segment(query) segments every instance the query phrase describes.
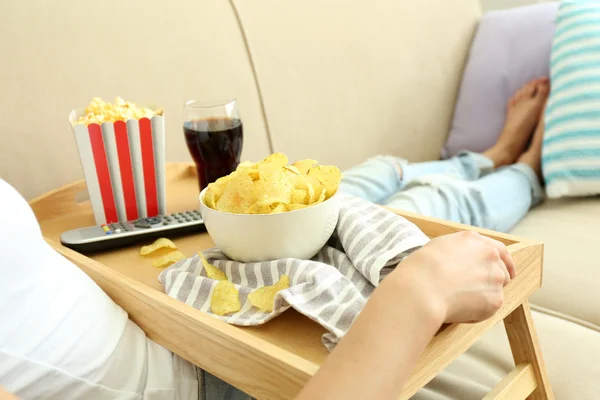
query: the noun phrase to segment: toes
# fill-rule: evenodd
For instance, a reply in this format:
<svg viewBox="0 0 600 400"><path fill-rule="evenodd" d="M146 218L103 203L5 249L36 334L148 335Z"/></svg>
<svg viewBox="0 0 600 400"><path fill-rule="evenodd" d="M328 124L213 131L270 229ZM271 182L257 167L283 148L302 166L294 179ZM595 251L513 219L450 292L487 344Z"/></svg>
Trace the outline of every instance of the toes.
<svg viewBox="0 0 600 400"><path fill-rule="evenodd" d="M513 101L513 104L515 104L519 102L523 99L524 91L524 87L523 87L516 92L511 100Z"/></svg>
<svg viewBox="0 0 600 400"><path fill-rule="evenodd" d="M543 97L547 97L549 90L549 77L542 77L540 78L531 80L517 91L508 101L508 107L512 107L524 99L533 98L538 96Z"/></svg>
<svg viewBox="0 0 600 400"><path fill-rule="evenodd" d="M536 92L537 84L538 83L534 81L527 84L523 89L523 97L528 98L530 98L534 96Z"/></svg>
<svg viewBox="0 0 600 400"><path fill-rule="evenodd" d="M550 87L548 83L541 83L537 85L537 90L536 97L542 98L546 98L548 96L550 89Z"/></svg>

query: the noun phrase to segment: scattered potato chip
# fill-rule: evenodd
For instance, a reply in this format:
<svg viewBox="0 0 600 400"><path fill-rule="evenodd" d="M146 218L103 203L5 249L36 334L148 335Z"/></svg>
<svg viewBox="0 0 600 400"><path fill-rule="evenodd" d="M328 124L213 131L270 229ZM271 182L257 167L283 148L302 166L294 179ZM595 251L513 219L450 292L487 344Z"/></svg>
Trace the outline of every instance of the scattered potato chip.
<svg viewBox="0 0 600 400"><path fill-rule="evenodd" d="M201 252L197 252L201 260L205 270L208 277L212 279L221 281L223 280L227 280L226 274L222 271L213 265L208 262Z"/></svg>
<svg viewBox="0 0 600 400"><path fill-rule="evenodd" d="M288 275L283 274L280 279L276 284L270 286L266 286L255 290L248 295L248 299L252 305L264 311L269 312L273 311L273 305L275 298L276 294L281 290L289 288L290 283Z"/></svg>
<svg viewBox="0 0 600 400"><path fill-rule="evenodd" d="M223 315L234 313L240 310L241 306L239 298L239 293L234 284L226 280L221 280L216 286L213 291L210 304L212 314Z"/></svg>
<svg viewBox="0 0 600 400"><path fill-rule="evenodd" d="M253 181L250 177L242 172L234 173L234 174L229 181L223 194L219 199L216 205L217 210L227 212L239 214L247 213L256 200Z"/></svg>
<svg viewBox="0 0 600 400"><path fill-rule="evenodd" d="M336 192L339 187L342 177L341 172L337 167L333 166L313 166L308 172L308 176L312 176L316 178L327 190L327 198L331 197Z"/></svg>
<svg viewBox="0 0 600 400"><path fill-rule="evenodd" d="M293 211L308 207L308 205L302 204L289 204L287 205L286 206L288 211Z"/></svg>
<svg viewBox="0 0 600 400"><path fill-rule="evenodd" d="M296 167L300 174L305 175L307 174L310 168L316 164L317 164L317 160L308 159L304 159L306 160L300 160L293 163L292 166Z"/></svg>
<svg viewBox="0 0 600 400"><path fill-rule="evenodd" d="M177 249L176 245L169 239L165 238L160 238L150 245L144 246L140 249L140 255L147 255L159 249L164 248Z"/></svg>
<svg viewBox="0 0 600 400"><path fill-rule="evenodd" d="M152 266L158 268L164 268L176 262L186 258L184 254L183 254L179 251L175 251L153 261Z"/></svg>
<svg viewBox="0 0 600 400"><path fill-rule="evenodd" d="M275 206L270 213L273 214L279 213L287 211L287 208L285 204L284 203L280 203Z"/></svg>
<svg viewBox="0 0 600 400"><path fill-rule="evenodd" d="M133 103L126 101L119 97L116 98L114 103L106 102L100 98L94 97L85 109L85 116L79 117L75 124L101 124L104 122L126 121L130 119L152 118L155 115L162 115L163 110L158 110L154 111L148 108L140 107Z"/></svg>

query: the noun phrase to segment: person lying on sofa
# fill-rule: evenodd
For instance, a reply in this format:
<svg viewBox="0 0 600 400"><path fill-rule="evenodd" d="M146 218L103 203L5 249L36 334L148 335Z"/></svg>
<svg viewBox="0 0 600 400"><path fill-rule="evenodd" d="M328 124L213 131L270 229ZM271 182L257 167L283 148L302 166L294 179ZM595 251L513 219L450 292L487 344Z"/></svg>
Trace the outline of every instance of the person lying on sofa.
<svg viewBox="0 0 600 400"><path fill-rule="evenodd" d="M541 202L544 196L541 184L541 150L544 130L543 112L549 92L549 78L540 78L525 85L509 100L504 128L496 144L484 153L463 152L448 160L409 164L405 160L390 156L378 156L345 172L340 189L346 192L378 204L382 204L393 208L503 232L507 232L523 218L530 208Z"/></svg>
<svg viewBox="0 0 600 400"><path fill-rule="evenodd" d="M45 242L35 216L26 201L7 183L0 178L0 202L4 211L0 215L0 380L0 399L7 391L23 399L112 399L226 400L248 399L247 395L213 376L195 367L147 338L144 332L84 273ZM347 334L299 395L298 399L396 399L423 349L444 322L471 322L483 320L494 314L503 303L503 288L515 274L514 263L503 244L473 232L463 232L437 238L407 257L377 288Z"/></svg>
<svg viewBox="0 0 600 400"><path fill-rule="evenodd" d="M22 398L91 399L248 399L247 395L213 376L193 366L147 338L143 331L88 276L52 249L44 240L34 215L25 200L11 187L0 179L0 200L4 211L0 216L0 319L0 386ZM405 259L377 288L347 334L299 395L299 399L331 399L396 398L425 346L444 322L476 322L492 316L503 303L503 288L514 275L514 264L503 244L474 233L458 233L437 238ZM540 119L549 90L547 78L529 82L510 100L504 129L496 145L483 154L464 153L450 160L409 165L392 157L377 157L347 172L341 187L345 191L389 206L498 230L509 230L542 196L540 181L540 158L543 124Z"/></svg>

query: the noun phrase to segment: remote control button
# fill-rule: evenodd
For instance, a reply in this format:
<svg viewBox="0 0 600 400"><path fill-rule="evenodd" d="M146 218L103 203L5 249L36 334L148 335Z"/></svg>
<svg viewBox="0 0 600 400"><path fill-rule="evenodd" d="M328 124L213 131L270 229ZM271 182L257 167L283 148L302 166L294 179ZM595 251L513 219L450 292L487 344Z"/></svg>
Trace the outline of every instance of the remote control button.
<svg viewBox="0 0 600 400"><path fill-rule="evenodd" d="M152 227L151 224L143 220L138 220L135 225L135 227L142 228L150 228Z"/></svg>
<svg viewBox="0 0 600 400"><path fill-rule="evenodd" d="M195 215L194 217L193 215L193 220L198 220L201 218L199 216Z"/></svg>
<svg viewBox="0 0 600 400"><path fill-rule="evenodd" d="M163 220L163 225L168 225L171 223L169 221L165 220L164 222Z"/></svg>
<svg viewBox="0 0 600 400"><path fill-rule="evenodd" d="M118 227L115 231L115 233L120 233L123 231L119 228Z"/></svg>
<svg viewBox="0 0 600 400"><path fill-rule="evenodd" d="M173 219L173 217L172 216L169 216L165 217L165 220L168 221L172 221Z"/></svg>
<svg viewBox="0 0 600 400"><path fill-rule="evenodd" d="M110 228L109 227L104 225L103 227L102 225L102 228L105 233L110 231Z"/></svg>
<svg viewBox="0 0 600 400"><path fill-rule="evenodd" d="M105 234L108 235L112 234L112 232L110 231L106 231Z"/></svg>

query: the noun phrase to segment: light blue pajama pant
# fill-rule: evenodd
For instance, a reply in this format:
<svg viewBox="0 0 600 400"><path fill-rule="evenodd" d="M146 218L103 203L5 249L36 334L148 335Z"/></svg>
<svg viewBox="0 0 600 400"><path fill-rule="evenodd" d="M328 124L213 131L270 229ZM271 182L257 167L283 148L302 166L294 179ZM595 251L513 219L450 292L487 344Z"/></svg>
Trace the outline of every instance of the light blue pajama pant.
<svg viewBox="0 0 600 400"><path fill-rule="evenodd" d="M391 156L377 156L344 172L340 189L345 192L378 204L384 205L397 209L503 232L507 232L523 218L531 207L537 205L544 197L543 190L534 171L526 164L515 164L494 170L493 161L479 153L463 152L448 160L409 164L403 159ZM398 168L402 170L401 177Z"/></svg>

